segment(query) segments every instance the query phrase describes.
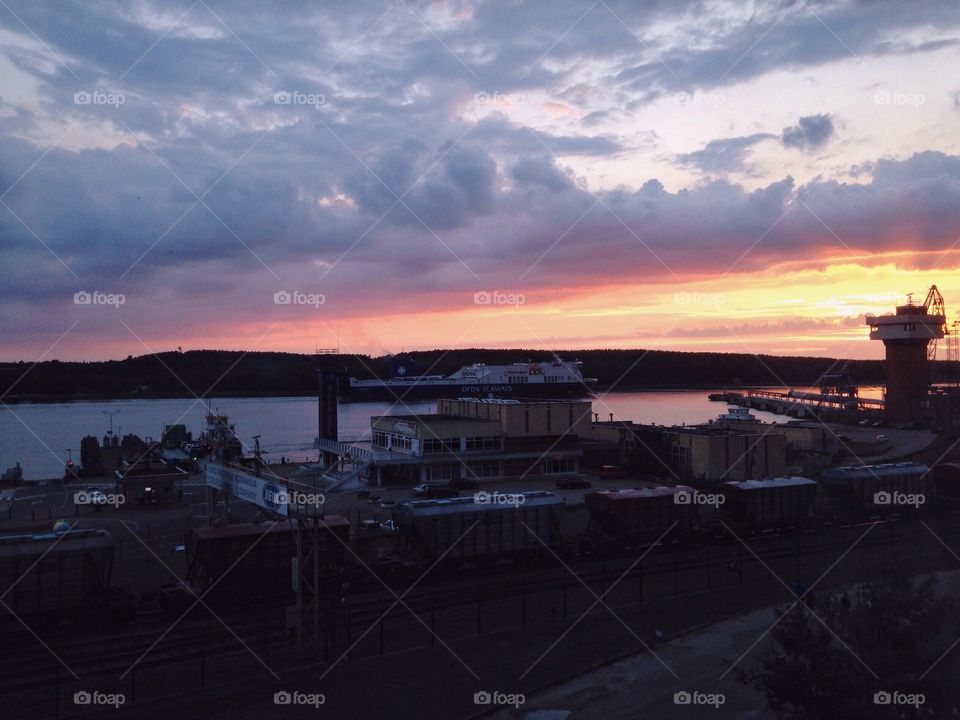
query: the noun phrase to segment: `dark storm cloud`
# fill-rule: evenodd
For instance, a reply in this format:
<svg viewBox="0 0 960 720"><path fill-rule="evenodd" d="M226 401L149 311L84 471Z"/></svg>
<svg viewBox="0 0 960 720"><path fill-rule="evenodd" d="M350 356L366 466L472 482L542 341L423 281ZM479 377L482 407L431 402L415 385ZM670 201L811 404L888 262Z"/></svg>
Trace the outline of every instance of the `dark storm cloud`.
<svg viewBox="0 0 960 720"><path fill-rule="evenodd" d="M785 128L782 133L781 138L784 147L805 150L819 149L827 144L836 135L831 117L825 114L801 117L797 125Z"/></svg>

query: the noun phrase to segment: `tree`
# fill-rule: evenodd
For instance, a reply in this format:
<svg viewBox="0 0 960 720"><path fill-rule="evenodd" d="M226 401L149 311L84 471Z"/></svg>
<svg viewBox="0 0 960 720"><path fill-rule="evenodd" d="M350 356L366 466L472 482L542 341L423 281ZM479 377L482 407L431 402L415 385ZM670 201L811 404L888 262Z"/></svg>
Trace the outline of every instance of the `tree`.
<svg viewBox="0 0 960 720"><path fill-rule="evenodd" d="M765 693L770 707L782 717L806 720L833 718L852 720L917 716L917 706L907 702L922 697L921 714L947 702L942 673L928 671L958 636L955 601L937 595L934 577L919 581L903 576L863 585L853 597L834 593L814 608L824 622L820 622L802 602L788 612L771 633L776 646L757 667L746 671L737 668L738 679ZM891 703L882 703L899 692ZM777 618L787 610L780 608Z"/></svg>

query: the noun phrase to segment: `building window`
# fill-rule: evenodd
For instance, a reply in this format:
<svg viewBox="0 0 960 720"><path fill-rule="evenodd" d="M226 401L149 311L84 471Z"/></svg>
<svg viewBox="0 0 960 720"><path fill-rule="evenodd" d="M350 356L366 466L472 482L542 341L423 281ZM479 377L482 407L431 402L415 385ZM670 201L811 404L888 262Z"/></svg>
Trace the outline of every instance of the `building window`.
<svg viewBox="0 0 960 720"><path fill-rule="evenodd" d="M466 451L479 450L492 450L499 449L500 445L500 438L492 436L490 437L470 437L466 438Z"/></svg>
<svg viewBox="0 0 960 720"><path fill-rule="evenodd" d="M448 482L452 480L454 475L455 466L448 464L441 464L437 465L432 465L428 467L429 476L429 480L436 482L441 481Z"/></svg>
<svg viewBox="0 0 960 720"><path fill-rule="evenodd" d="M567 473L575 471L575 463L573 459L569 458L563 458L559 459L549 460L543 462L543 473L548 474Z"/></svg>

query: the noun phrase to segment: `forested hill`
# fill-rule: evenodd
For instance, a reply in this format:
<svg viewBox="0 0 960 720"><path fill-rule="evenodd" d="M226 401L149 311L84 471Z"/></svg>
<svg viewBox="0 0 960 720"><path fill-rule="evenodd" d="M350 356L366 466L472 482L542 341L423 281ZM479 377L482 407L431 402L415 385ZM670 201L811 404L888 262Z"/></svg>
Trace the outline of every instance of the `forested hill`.
<svg viewBox="0 0 960 720"><path fill-rule="evenodd" d="M317 368L330 367L359 378L389 377L389 357L338 354L326 355L202 350L139 356L116 361L88 362L45 361L33 366L25 362L0 364L0 394L5 402L23 400L150 397L312 395L317 391ZM635 350L590 350L561 352L562 358L582 360L584 375L599 378L598 388L714 387L719 388L747 385L802 386L815 384L823 372L841 367L842 362L824 358ZM410 352L405 354L432 374L447 374L469 363L505 364L516 361L552 359L551 352L532 350L457 349ZM861 384L880 384L883 380L883 367L880 361L850 361L848 367L854 379ZM945 363L939 363L938 374L946 376Z"/></svg>

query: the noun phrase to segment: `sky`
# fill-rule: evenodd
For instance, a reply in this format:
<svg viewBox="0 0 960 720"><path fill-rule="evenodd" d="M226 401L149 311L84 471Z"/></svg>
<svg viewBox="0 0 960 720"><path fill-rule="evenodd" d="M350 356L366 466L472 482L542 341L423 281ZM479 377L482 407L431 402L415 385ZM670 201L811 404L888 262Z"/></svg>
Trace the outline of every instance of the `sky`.
<svg viewBox="0 0 960 720"><path fill-rule="evenodd" d="M317 2L226 0L131 2L2 0L0 18L0 360L109 359L182 348L380 353L443 347L644 348L876 358L883 348L868 340L863 315L883 313L938 284L952 321L960 298L960 8L957 2L542 2Z"/></svg>

